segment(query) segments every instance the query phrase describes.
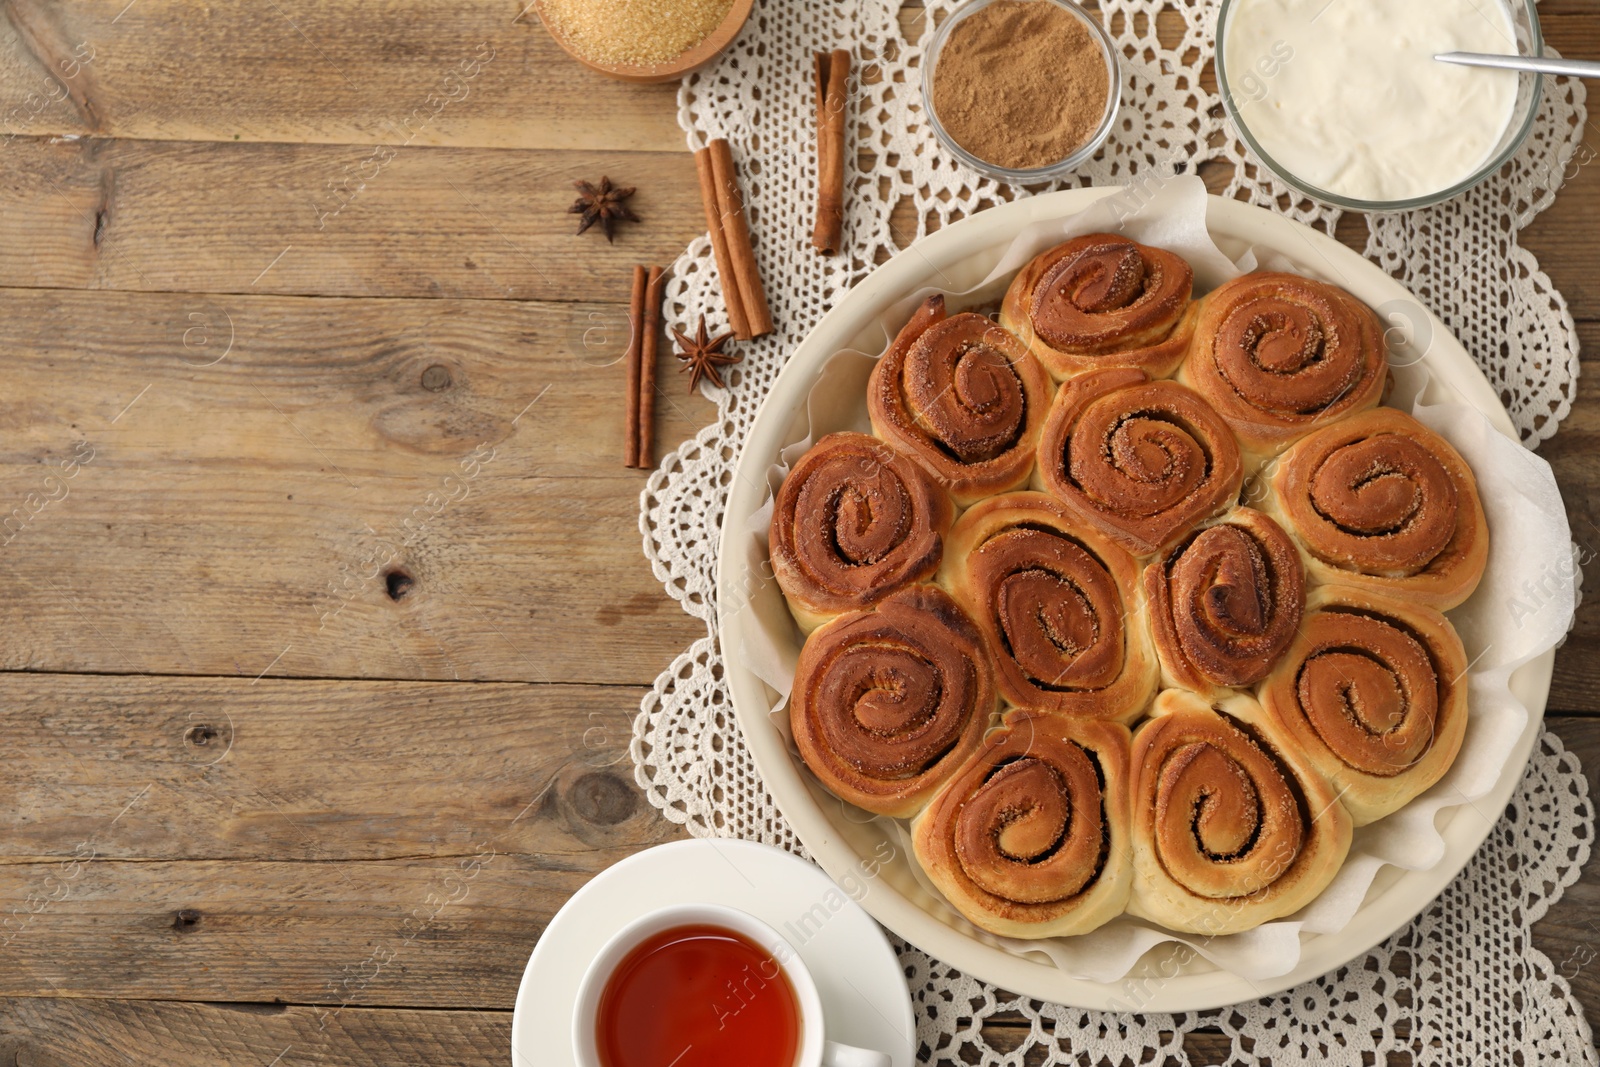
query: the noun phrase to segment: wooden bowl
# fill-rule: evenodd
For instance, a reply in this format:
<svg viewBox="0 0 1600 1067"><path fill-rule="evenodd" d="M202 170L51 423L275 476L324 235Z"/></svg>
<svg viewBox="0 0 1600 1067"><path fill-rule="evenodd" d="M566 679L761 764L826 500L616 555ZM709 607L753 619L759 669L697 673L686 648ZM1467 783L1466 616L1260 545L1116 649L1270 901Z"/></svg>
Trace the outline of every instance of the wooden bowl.
<svg viewBox="0 0 1600 1067"><path fill-rule="evenodd" d="M707 37L672 60L655 64L611 64L594 61L584 56L550 19L545 18L543 0L536 0L535 6L546 29L559 45L573 58L585 66L614 79L637 83L657 83L675 80L709 63L738 35L751 11L755 0L735 0L723 20Z"/></svg>

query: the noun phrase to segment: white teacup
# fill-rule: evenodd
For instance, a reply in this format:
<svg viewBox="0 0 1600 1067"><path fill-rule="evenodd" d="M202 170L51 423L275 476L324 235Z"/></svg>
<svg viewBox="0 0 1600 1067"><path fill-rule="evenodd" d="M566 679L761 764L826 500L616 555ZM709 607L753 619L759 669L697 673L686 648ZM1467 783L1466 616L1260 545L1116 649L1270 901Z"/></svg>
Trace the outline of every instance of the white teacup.
<svg viewBox="0 0 1600 1067"><path fill-rule="evenodd" d="M702 924L719 926L742 935L766 951L783 971L795 996L800 1024L799 1048L792 1067L892 1067L888 1054L827 1041L820 999L813 979L797 951L772 928L744 911L713 904L684 904L661 908L634 920L612 937L591 961L578 988L572 1034L575 1061L581 1067L604 1067L597 1048L596 1017L602 993L617 965L642 941L669 928Z"/></svg>

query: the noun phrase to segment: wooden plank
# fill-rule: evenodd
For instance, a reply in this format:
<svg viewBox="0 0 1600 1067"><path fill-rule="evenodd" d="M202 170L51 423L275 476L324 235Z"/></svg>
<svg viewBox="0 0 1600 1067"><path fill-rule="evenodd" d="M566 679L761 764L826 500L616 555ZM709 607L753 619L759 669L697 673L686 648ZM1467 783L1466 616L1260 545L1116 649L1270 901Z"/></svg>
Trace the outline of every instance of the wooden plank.
<svg viewBox="0 0 1600 1067"><path fill-rule="evenodd" d="M17 138L0 159L0 286L239 293L627 301L627 270L634 262L670 263L705 227L690 158L686 154L583 153L406 148L375 159L367 148L323 145L221 144ZM1575 166L1554 207L1533 221L1523 235L1579 319L1600 319L1600 282L1580 220L1600 212L1600 174L1594 166ZM604 174L640 188L632 202L646 222L622 226L614 245L594 233L573 237L570 181ZM1359 250L1366 237L1359 220L1341 227L1338 236ZM896 233L915 234L914 216L902 205L894 219ZM1213 166L1202 170L1218 189L1226 177ZM1600 136L1591 129L1588 143L1600 159Z"/></svg>
<svg viewBox="0 0 1600 1067"><path fill-rule="evenodd" d="M218 1063L276 1063L287 1067L307 1063L333 1067L499 1067L506 1062L512 1015L504 1011L432 1010L345 1008L338 1016L324 1017L322 1009L298 1006L211 1004L47 998L11 998L0 1001L13 1029L0 1034L0 1056L31 1067L125 1067L129 1063L160 1063L167 1067L213 1067ZM1232 1042L1218 1031L1200 1030L1185 1035L1184 1049L1191 1067L1209 1067L1230 1061ZM1014 1050L1032 1034L1028 1026L990 1024L984 1027L985 1040L997 1051ZM1044 1063L1044 1049L1035 1047L1021 1061L1027 1067ZM1389 1060L1390 1067L1408 1067L1412 1060L1398 1054ZM1168 1059L1146 1067L1169 1067L1178 1061ZM514 1067L535 1067L514 1057Z"/></svg>
<svg viewBox="0 0 1600 1067"><path fill-rule="evenodd" d="M15 290L1 293L0 349L6 352L6 388L0 402L0 526L0 669L145 673L646 683L704 629L664 594L641 553L637 498L645 476L622 467L625 315L613 305L575 304L130 295ZM712 416L705 400L687 397L675 361L662 351L658 408L663 446L683 440Z"/></svg>
<svg viewBox="0 0 1600 1067"><path fill-rule="evenodd" d="M216 1067L220 1064L274 1067L503 1067L508 1061L512 1015L508 1012L375 1010L350 1007L333 1017L316 1008L300 1007L38 998L1 1000L0 1061L32 1067L126 1067L130 1064L160 1064L164 1067ZM536 1067L519 1061L513 1067Z"/></svg>
<svg viewBox="0 0 1600 1067"><path fill-rule="evenodd" d="M332 1067L504 1067L509 1047L511 1014L503 1011L373 1009L352 1007L326 1020L317 1008L275 1005L242 1005L51 998L14 998L0 1001L0 1012L8 1021L7 1032L0 1033L0 1059L36 1067L125 1067L129 1063L160 1063L165 1067L213 1067L217 1064L270 1064L277 1055L280 1067L311 1063ZM1186 1036L1185 1049L1194 1067L1225 1062L1230 1043L1218 1033L1201 1031ZM1029 1032L1025 1029L995 1025L985 1027L985 1037L995 1049L1016 1048ZM1023 1062L1034 1067L1043 1059L1032 1055ZM514 1059L514 1067L536 1067Z"/></svg>
<svg viewBox="0 0 1600 1067"><path fill-rule="evenodd" d="M0 997L40 994L256 1002L509 1008L527 955L553 913L592 876L639 849L682 834L653 810L633 782L626 748L639 690L589 686L454 685L11 676L0 679L0 731L47 742L7 752L6 862L0 862Z"/></svg>
<svg viewBox="0 0 1600 1067"><path fill-rule="evenodd" d="M440 1067L503 1067L510 1040L511 1015L505 1011L424 1010L348 1008L323 1024L319 1009L296 1006L210 1004L14 997L0 1002L15 1031L0 1035L0 1056L40 1067L124 1067L128 1063L160 1062L166 1067L213 1067L218 1063L269 1063L275 1055L284 1067L310 1062L329 1067ZM1219 1032L1199 1031L1186 1036L1185 1050L1193 1067L1224 1063L1231 1045ZM983 1029L990 1046L999 1050L1018 1047L1029 1031L994 1024ZM1043 1052L1032 1052L1022 1061L1031 1067L1043 1062ZM534 1067L514 1058L514 1067Z"/></svg>
<svg viewBox="0 0 1600 1067"><path fill-rule="evenodd" d="M1556 670L1553 676L1549 707L1576 714L1600 714L1600 666L1594 661L1600 652L1600 638L1595 633L1595 613L1593 609L1580 610L1577 627L1557 654Z"/></svg>
<svg viewBox="0 0 1600 1067"><path fill-rule="evenodd" d="M0 159L0 286L364 296L626 301L629 269L637 262L671 263L705 227L691 157L686 154L399 149L320 145L222 144L28 138L11 141ZM621 225L612 244L597 230L575 237L572 181L604 176L639 189L630 203L645 222Z"/></svg>
<svg viewBox="0 0 1600 1067"><path fill-rule="evenodd" d="M11 142L0 164L0 285L141 290L625 301L627 270L636 261L670 263L704 228L689 157L608 152L492 152L470 149L376 149L326 145L222 144L21 138ZM1584 227L1572 223L1600 211L1600 177L1579 158L1554 207L1533 221L1523 236L1579 318L1600 318L1600 276L1593 271ZM622 227L617 244L572 236L570 181L603 174L639 187L633 202L646 222ZM1357 220L1340 228L1339 238L1360 249L1366 230ZM897 233L915 233L913 217L903 207L894 219ZM1600 135L1590 129L1587 144L1600 157ZM1217 188L1226 177L1214 167L1207 170Z"/></svg>
<svg viewBox="0 0 1600 1067"><path fill-rule="evenodd" d="M641 846L673 835L634 786L628 744L643 688L593 685L475 684L156 678L0 673L0 737L35 741L6 747L6 806L0 812L0 872L9 872L0 913L0 942L29 916L10 915L32 882L22 868L92 856L94 866L115 861L314 861L323 867L347 861L417 861L424 868L487 848L548 859L552 870L588 875Z"/></svg>
<svg viewBox="0 0 1600 1067"><path fill-rule="evenodd" d="M70 856L50 865L12 864L0 868L0 896L14 924L0 976L0 996L33 995L45 990L64 996L259 1002L278 1000L324 1005L510 1008L528 955L555 910L595 874L660 834L662 823L650 817L651 831L632 848L598 849L583 846L542 856L502 852L490 842L476 842L458 857L364 862L156 861L136 862L102 859L72 867Z"/></svg>
<svg viewBox="0 0 1600 1067"><path fill-rule="evenodd" d="M1600 1016L1600 867L1591 859L1577 883L1567 888L1562 898L1534 928L1534 945L1549 958L1555 970L1570 983L1575 998L1591 1021ZM1565 746L1577 755L1582 764L1591 804L1600 796L1600 722L1593 719L1558 718L1551 720L1551 727L1561 738Z"/></svg>
<svg viewBox="0 0 1600 1067"><path fill-rule="evenodd" d="M675 85L631 86L600 77L564 56L523 4L473 0L444 7L414 1L352 0L318 6L302 0L277 0L267 5L222 5L197 21L183 0L83 0L6 0L0 31L0 132L99 135L141 139L278 141L353 144L446 144L455 146L683 151L685 139L675 120ZM1549 42L1570 56L1600 52L1600 25L1570 0L1564 5L1545 4L1542 21ZM901 9L902 32L915 40L924 17L919 3ZM1163 9L1158 25L1169 44L1182 37L1179 14Z"/></svg>
<svg viewBox="0 0 1600 1067"><path fill-rule="evenodd" d="M1226 1063L1232 1056L1232 1041L1219 1032L1203 1031L1195 1031L1185 1036L1184 1047L1190 1067L1209 1067Z"/></svg>
<svg viewBox="0 0 1600 1067"><path fill-rule="evenodd" d="M199 17L186 0L4 0L0 22L0 133L77 134L168 140L258 141L563 149L584 147L639 151L685 151L685 137L676 122L676 84L637 87L586 70L561 52L523 1L465 0L445 6L414 0L343 0L335 5L286 0L257 5L218 4Z"/></svg>
<svg viewBox="0 0 1600 1067"><path fill-rule="evenodd" d="M1573 409L1554 438L1540 446L1539 454L1551 464L1562 491L1573 538L1578 546L1582 565L1584 598L1577 613L1574 629L1557 655L1549 707L1566 711L1600 712L1600 593L1600 511L1600 379L1600 361L1585 359L1581 367ZM1585 352L1600 344L1600 323L1579 323L1579 338Z"/></svg>
<svg viewBox="0 0 1600 1067"><path fill-rule="evenodd" d="M1 836L0 914L8 964L0 970L0 997L41 994L146 999L483 1008L509 1008L526 956L555 909L594 874L641 847L682 833L657 817L632 784L623 729L601 738L589 731L624 726L638 691L596 687L307 682L15 676L0 678L0 734L46 742L12 750L7 788L16 800ZM1571 955L1596 908L1600 870L1590 869L1541 938L1555 960ZM1556 718L1551 724L1594 777L1600 770L1600 721ZM1600 980L1579 988L1586 1005L1600 1004ZM198 745L201 727L217 728Z"/></svg>
<svg viewBox="0 0 1600 1067"><path fill-rule="evenodd" d="M374 1009L349 1007L336 1015L324 1015L325 1009L295 1006L36 998L0 999L15 1030L0 1033L0 1055L33 1067L124 1067L129 1063L159 1062L166 1067L211 1067L218 1062L295 1065L309 1062L334 1067L503 1067L510 1041L511 1013L504 1011ZM1210 1067L1231 1061L1232 1041L1216 1030L1197 1030L1185 1035L1184 1048L1190 1067ZM999 1052L1013 1051L1031 1036L1031 1025L988 1024L982 1029L988 1045ZM1021 1062L1026 1067L1037 1067L1045 1061L1045 1048L1031 1045ZM1408 1067L1414 1061L1404 1053L1391 1055L1388 1067ZM1179 1060L1150 1061L1146 1067L1173 1067ZM534 1067L533 1063L513 1057L514 1067Z"/></svg>

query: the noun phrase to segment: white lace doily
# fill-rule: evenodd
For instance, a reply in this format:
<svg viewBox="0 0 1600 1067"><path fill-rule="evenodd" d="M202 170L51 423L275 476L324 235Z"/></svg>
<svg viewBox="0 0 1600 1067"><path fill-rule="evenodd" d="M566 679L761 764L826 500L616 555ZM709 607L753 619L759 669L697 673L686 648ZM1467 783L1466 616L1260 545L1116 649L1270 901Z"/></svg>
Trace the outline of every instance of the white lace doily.
<svg viewBox="0 0 1600 1067"><path fill-rule="evenodd" d="M641 533L657 578L708 630L658 678L635 723L631 750L638 780L653 804L695 834L757 839L803 853L757 776L735 724L715 637L716 554L726 493L745 433L785 357L841 293L918 236L997 201L1026 195L967 171L942 154L920 117L920 46L958 0L928 0L903 37L894 0L758 0L747 29L715 65L685 80L678 99L691 148L726 135L738 160L777 332L747 345L724 390L701 386L718 407L718 420L664 459L642 494ZM1100 1014L1018 999L957 972L907 945L898 946L912 983L925 1059L949 1064L1144 1064L1160 1052L1184 1064L1183 1035L1199 1027L1220 1027L1233 1041L1231 1064L1382 1064L1388 1051L1410 1051L1416 1064L1494 1062L1596 1064L1588 1028L1556 966L1533 946L1529 928L1576 878L1589 853L1594 814L1576 758L1546 733L1515 798L1482 851L1428 913L1360 963L1276 997L1216 1012L1182 1016ZM1547 78L1541 112L1529 143L1499 175L1449 204L1409 214L1368 217L1367 255L1404 283L1453 330L1489 376L1530 448L1554 433L1574 397L1579 345L1566 303L1518 240L1518 231L1552 202L1578 147L1586 116L1582 84ZM1100 6L1122 51L1126 124L1074 184L1104 185L1208 163L1230 174L1226 193L1332 231L1340 212L1297 197L1252 160L1199 80L1214 51L1215 3L1208 0L1101 0ZM853 50L852 114L861 161L851 161L844 251L827 259L810 248L813 180L811 54L837 46ZM701 237L675 263L666 299L673 324L685 329L702 310L717 320L721 303L709 241ZM1032 1027L1022 1046L1002 1052L985 1043L981 1027L1001 1012ZM1162 45L1157 29L1182 23L1181 38Z"/></svg>

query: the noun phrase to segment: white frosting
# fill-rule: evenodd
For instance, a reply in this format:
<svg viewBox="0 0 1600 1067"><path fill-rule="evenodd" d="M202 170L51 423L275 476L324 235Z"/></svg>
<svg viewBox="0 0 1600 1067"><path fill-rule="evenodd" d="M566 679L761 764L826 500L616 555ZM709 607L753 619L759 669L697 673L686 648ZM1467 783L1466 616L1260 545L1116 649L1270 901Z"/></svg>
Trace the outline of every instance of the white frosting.
<svg viewBox="0 0 1600 1067"><path fill-rule="evenodd" d="M1514 26L1501 0L1237 0L1230 16L1223 54L1228 85L1241 119L1263 150L1292 176L1316 188L1358 199L1388 201L1431 194L1467 178L1494 153L1513 115L1518 77L1514 72L1465 67L1436 61L1432 56L1449 51L1516 53Z"/></svg>

